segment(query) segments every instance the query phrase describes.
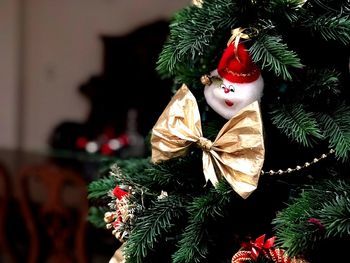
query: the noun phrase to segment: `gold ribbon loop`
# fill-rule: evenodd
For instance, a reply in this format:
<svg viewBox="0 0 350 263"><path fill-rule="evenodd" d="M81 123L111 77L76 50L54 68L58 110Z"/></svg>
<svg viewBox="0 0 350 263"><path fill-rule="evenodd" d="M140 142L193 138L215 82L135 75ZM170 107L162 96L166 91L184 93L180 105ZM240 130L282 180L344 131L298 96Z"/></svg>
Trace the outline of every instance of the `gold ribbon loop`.
<svg viewBox="0 0 350 263"><path fill-rule="evenodd" d="M243 33L246 29L247 28L243 28L239 27L240 28L236 28L231 31L231 36L227 43L227 47L228 46L233 42L235 42L235 47L237 48L239 41L241 38L244 39L250 39L249 35L244 33Z"/></svg>
<svg viewBox="0 0 350 263"><path fill-rule="evenodd" d="M228 46L233 42L234 42L235 51L235 55L238 60L239 60L239 57L237 55L237 49L240 39L250 39L250 35L254 35L258 34L258 29L252 27L248 29L239 27L240 28L236 28L231 31L231 36L227 43L227 47ZM246 31L250 31L250 34L244 33L242 33Z"/></svg>
<svg viewBox="0 0 350 263"><path fill-rule="evenodd" d="M210 180L215 187L220 178L224 177L232 187L241 197L246 198L256 189L264 159L265 150L264 149L262 125L259 105L256 101L244 108L227 122L219 132L214 142L203 137L202 132L200 117L197 101L186 85L182 86L173 97L153 128L151 140L152 148L152 161L156 163L185 155L192 144L197 145L203 149L203 171L206 181Z"/></svg>
<svg viewBox="0 0 350 263"><path fill-rule="evenodd" d="M204 137L200 137L198 141L197 140L197 144L203 151L208 152L210 151L213 144L210 140Z"/></svg>

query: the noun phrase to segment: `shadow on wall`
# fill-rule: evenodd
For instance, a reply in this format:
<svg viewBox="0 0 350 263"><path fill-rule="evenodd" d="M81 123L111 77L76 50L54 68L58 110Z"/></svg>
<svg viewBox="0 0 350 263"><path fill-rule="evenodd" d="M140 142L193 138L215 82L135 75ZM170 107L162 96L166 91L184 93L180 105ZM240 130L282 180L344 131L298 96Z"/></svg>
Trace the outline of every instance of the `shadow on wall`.
<svg viewBox="0 0 350 263"><path fill-rule="evenodd" d="M169 22L161 20L141 27L127 35L117 36L101 36L104 52L103 57L104 63L103 72L99 75L92 76L79 87L79 92L90 102L90 111L84 123L80 123L64 121L56 126L52 134L49 142L52 149L60 149L86 152L112 156L131 157L142 156L146 153L144 147L144 139L150 131L171 97L171 79L161 79L155 69L158 56L169 33Z"/></svg>

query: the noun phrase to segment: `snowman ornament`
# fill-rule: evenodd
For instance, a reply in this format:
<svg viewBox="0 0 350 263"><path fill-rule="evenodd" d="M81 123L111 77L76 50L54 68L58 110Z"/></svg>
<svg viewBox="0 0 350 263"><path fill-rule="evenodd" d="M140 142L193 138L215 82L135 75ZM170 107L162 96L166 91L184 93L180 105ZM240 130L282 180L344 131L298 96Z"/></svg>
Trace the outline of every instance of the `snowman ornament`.
<svg viewBox="0 0 350 263"><path fill-rule="evenodd" d="M264 82L259 69L253 62L248 52L243 43L237 43L231 42L226 49L223 54L216 70L212 71L209 76L203 76L201 80L205 86L204 90L204 94L207 104L217 113L226 119L230 119L238 113L242 109L255 101L259 101L263 93Z"/></svg>

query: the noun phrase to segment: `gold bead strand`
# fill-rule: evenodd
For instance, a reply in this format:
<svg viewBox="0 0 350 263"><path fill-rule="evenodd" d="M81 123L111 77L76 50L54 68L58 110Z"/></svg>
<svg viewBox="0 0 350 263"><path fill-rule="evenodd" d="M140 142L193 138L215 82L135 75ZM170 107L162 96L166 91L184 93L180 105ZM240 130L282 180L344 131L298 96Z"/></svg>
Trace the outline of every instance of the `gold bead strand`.
<svg viewBox="0 0 350 263"><path fill-rule="evenodd" d="M285 170L280 169L276 171L275 170L263 171L262 169L261 174L262 175L267 175L265 174L272 175L278 175L289 174L296 171L299 171L310 166L315 164L321 160L326 158L328 157L335 152L333 149L330 149L328 153L324 154L322 154L319 158L315 158L310 162L305 162L303 166L298 165L294 168L288 168Z"/></svg>
<svg viewBox="0 0 350 263"><path fill-rule="evenodd" d="M196 6L200 8L202 7L203 1L204 0L192 0L192 3Z"/></svg>

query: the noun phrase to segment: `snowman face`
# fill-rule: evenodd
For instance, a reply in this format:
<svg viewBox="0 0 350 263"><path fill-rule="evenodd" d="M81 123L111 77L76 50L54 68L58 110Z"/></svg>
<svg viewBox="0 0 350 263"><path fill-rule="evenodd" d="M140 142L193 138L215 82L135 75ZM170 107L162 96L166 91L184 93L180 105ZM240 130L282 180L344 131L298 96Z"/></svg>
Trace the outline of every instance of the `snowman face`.
<svg viewBox="0 0 350 263"><path fill-rule="evenodd" d="M218 75L216 70L211 73L212 78L212 82L210 85L206 85L204 89L204 93L206 101L211 108L220 115L225 118L228 119L232 118L235 115L243 108L247 106L253 102L260 99L262 95L263 87L263 80L261 76L253 82L247 83L233 83L225 79L221 79Z"/></svg>

